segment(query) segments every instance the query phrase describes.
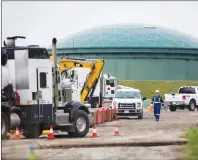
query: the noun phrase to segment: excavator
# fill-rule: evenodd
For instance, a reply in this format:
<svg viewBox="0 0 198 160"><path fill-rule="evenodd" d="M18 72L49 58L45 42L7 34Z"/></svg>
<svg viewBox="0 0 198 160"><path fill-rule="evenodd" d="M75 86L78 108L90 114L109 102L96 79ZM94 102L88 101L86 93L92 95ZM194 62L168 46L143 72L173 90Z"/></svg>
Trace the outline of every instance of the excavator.
<svg viewBox="0 0 198 160"><path fill-rule="evenodd" d="M62 75L63 74L70 69L75 68L88 68L91 70L88 75L84 84L81 91L81 102L85 104L90 102L93 94L100 78L101 73L105 64L103 59L100 59L95 62L91 62L86 60L87 59L76 58L72 58L64 56L58 62L58 66L60 67L60 71ZM102 96L100 96L99 101L99 106L103 105L102 104ZM51 57L50 57L51 59L53 58Z"/></svg>

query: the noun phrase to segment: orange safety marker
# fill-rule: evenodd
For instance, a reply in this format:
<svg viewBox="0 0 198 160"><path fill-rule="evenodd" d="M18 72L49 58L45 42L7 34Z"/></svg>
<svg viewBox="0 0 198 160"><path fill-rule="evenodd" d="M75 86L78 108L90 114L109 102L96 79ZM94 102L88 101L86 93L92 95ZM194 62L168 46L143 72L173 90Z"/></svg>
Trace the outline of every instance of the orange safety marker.
<svg viewBox="0 0 198 160"><path fill-rule="evenodd" d="M115 106L114 109L114 119L117 120L117 110Z"/></svg>
<svg viewBox="0 0 198 160"><path fill-rule="evenodd" d="M19 130L17 126L15 134L15 140L19 140L20 139Z"/></svg>
<svg viewBox="0 0 198 160"><path fill-rule="evenodd" d="M97 107L96 114L96 126L99 122L99 109Z"/></svg>
<svg viewBox="0 0 198 160"><path fill-rule="evenodd" d="M103 114L105 114L104 107L102 107L102 115L101 113L102 118L102 122L100 123L104 123L105 119L105 115Z"/></svg>
<svg viewBox="0 0 198 160"><path fill-rule="evenodd" d="M119 135L118 127L117 124L114 132L114 135L117 135L115 136Z"/></svg>
<svg viewBox="0 0 198 160"><path fill-rule="evenodd" d="M110 110L108 106L106 110L107 114L107 120L109 123L110 119Z"/></svg>
<svg viewBox="0 0 198 160"><path fill-rule="evenodd" d="M54 140L54 135L52 126L50 126L50 133L48 135L48 140Z"/></svg>
<svg viewBox="0 0 198 160"><path fill-rule="evenodd" d="M148 108L148 111L151 112L152 112L152 108L151 104Z"/></svg>
<svg viewBox="0 0 198 160"><path fill-rule="evenodd" d="M94 125L92 134L92 138L96 138L97 137L96 126Z"/></svg>

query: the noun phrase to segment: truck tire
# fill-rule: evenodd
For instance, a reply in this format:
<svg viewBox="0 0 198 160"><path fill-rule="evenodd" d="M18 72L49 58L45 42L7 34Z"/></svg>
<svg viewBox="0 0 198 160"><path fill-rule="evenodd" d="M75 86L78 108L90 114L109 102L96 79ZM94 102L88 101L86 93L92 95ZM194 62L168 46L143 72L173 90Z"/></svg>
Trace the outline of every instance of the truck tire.
<svg viewBox="0 0 198 160"><path fill-rule="evenodd" d="M187 107L189 111L194 111L196 108L196 104L195 100L191 100L188 106Z"/></svg>
<svg viewBox="0 0 198 160"><path fill-rule="evenodd" d="M25 128L23 134L26 138L30 139L39 138L40 134L41 135L43 131L43 129L40 124L33 124L31 125L27 128Z"/></svg>
<svg viewBox="0 0 198 160"><path fill-rule="evenodd" d="M9 131L9 122L8 118L5 113L2 112L1 115L1 135L2 139L6 139L6 135Z"/></svg>
<svg viewBox="0 0 198 160"><path fill-rule="evenodd" d="M143 119L143 112L138 115L138 119Z"/></svg>
<svg viewBox="0 0 198 160"><path fill-rule="evenodd" d="M78 110L75 118L74 126L75 128L75 132L69 132L68 135L70 137L82 137L86 136L88 132L90 127L89 124L89 120L88 116L86 112L82 110Z"/></svg>
<svg viewBox="0 0 198 160"><path fill-rule="evenodd" d="M169 108L171 112L175 112L177 108L176 106L169 106Z"/></svg>

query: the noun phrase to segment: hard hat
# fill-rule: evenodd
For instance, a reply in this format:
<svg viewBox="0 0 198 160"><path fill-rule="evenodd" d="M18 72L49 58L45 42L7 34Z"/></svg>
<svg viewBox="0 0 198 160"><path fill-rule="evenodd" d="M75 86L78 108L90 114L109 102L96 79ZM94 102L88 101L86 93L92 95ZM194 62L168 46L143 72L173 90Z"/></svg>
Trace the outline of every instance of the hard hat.
<svg viewBox="0 0 198 160"><path fill-rule="evenodd" d="M159 93L159 90L156 90L156 93Z"/></svg>

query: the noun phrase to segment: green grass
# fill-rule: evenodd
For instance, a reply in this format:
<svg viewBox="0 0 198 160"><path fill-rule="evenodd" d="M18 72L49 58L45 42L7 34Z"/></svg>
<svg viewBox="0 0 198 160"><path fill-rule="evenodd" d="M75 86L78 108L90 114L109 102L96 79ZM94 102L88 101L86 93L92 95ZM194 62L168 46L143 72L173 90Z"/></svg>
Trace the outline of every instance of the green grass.
<svg viewBox="0 0 198 160"><path fill-rule="evenodd" d="M189 129L185 135L184 138L188 139L189 143L188 141L187 148L187 158L185 159L190 160L197 160L198 158L198 128L191 128L193 129Z"/></svg>
<svg viewBox="0 0 198 160"><path fill-rule="evenodd" d="M149 100L155 94L155 90L159 90L162 96L166 93L177 93L179 88L179 87L183 86L198 85L198 81L139 81L125 80L121 80L120 79L119 84L122 85L139 89L142 93L142 95L147 97Z"/></svg>

